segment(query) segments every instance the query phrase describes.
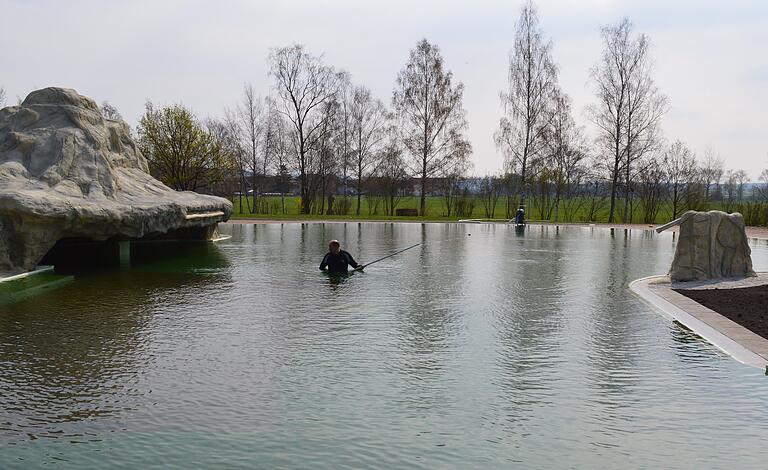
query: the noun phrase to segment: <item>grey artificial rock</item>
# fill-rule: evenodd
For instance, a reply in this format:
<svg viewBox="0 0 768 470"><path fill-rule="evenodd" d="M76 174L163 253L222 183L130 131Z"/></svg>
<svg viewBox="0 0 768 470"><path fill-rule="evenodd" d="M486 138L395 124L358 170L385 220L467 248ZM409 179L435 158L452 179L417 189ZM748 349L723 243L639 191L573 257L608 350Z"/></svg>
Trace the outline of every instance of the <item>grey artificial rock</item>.
<svg viewBox="0 0 768 470"><path fill-rule="evenodd" d="M672 281L686 281L755 276L752 266L751 251L747 240L744 221L742 215L738 213L729 214L719 211L700 212L688 211L679 219L680 231L673 262L669 274Z"/></svg>
<svg viewBox="0 0 768 470"><path fill-rule="evenodd" d="M0 272L15 273L34 269L46 253L62 238L78 237L99 241L115 237L133 239L196 227L214 227L218 222L228 220L233 205L226 199L189 192L174 191L149 175L147 162L132 138L127 123L104 118L95 102L71 89L46 88L30 93L21 105L0 109Z"/></svg>

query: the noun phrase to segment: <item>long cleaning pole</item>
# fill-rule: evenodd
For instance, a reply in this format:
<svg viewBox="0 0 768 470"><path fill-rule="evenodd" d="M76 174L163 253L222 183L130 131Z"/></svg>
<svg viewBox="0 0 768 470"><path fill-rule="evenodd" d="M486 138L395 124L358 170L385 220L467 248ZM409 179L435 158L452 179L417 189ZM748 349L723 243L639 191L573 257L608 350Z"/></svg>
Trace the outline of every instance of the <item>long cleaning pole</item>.
<svg viewBox="0 0 768 470"><path fill-rule="evenodd" d="M413 245L395 252L391 254L375 260L365 264L360 268L358 269L363 269L370 265L391 257L408 250L418 246L422 243L418 243Z"/></svg>

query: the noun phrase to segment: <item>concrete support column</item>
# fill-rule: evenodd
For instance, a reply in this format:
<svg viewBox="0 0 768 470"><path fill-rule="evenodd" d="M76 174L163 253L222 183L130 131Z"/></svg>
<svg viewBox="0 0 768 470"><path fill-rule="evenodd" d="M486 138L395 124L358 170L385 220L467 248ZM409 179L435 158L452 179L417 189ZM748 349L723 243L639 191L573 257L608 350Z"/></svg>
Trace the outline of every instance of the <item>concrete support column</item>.
<svg viewBox="0 0 768 470"><path fill-rule="evenodd" d="M126 240L126 241L118 241L119 253L119 263L121 269L126 269L130 268L130 243L132 242Z"/></svg>

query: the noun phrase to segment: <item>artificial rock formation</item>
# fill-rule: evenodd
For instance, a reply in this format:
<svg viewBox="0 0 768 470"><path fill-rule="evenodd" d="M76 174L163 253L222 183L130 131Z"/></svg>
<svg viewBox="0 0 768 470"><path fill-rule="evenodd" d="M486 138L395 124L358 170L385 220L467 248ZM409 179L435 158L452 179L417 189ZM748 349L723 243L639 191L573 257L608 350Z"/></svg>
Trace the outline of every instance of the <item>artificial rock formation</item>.
<svg viewBox="0 0 768 470"><path fill-rule="evenodd" d="M33 269L50 249L62 238L84 238L99 241L113 238L134 239L198 227L215 227L217 223L228 219L233 207L226 199L189 192L174 191L149 175L147 162L132 139L128 126L124 122L105 119L94 101L70 89L47 88L30 93L20 106L12 106L0 110L0 272L21 272Z"/></svg>
<svg viewBox="0 0 768 470"><path fill-rule="evenodd" d="M738 213L729 214L719 211L702 212L688 211L680 218L665 227L675 224L680 225L680 232L672 266L669 273L672 281L689 281L735 277L748 277L756 275L752 268L751 251L747 240L744 221L742 215Z"/></svg>

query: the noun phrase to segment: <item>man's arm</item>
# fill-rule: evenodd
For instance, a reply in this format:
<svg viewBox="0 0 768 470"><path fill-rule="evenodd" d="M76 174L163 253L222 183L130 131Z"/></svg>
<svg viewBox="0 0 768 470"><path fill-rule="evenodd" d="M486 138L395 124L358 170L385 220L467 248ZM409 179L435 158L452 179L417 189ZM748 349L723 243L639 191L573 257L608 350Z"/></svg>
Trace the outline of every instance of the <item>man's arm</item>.
<svg viewBox="0 0 768 470"><path fill-rule="evenodd" d="M328 254L326 254L321 262L321 263L319 267L320 270L325 270L328 264Z"/></svg>
<svg viewBox="0 0 768 470"><path fill-rule="evenodd" d="M354 259L350 253L346 252L345 253L348 259L348 264L354 268L356 269L360 267L360 266Z"/></svg>

